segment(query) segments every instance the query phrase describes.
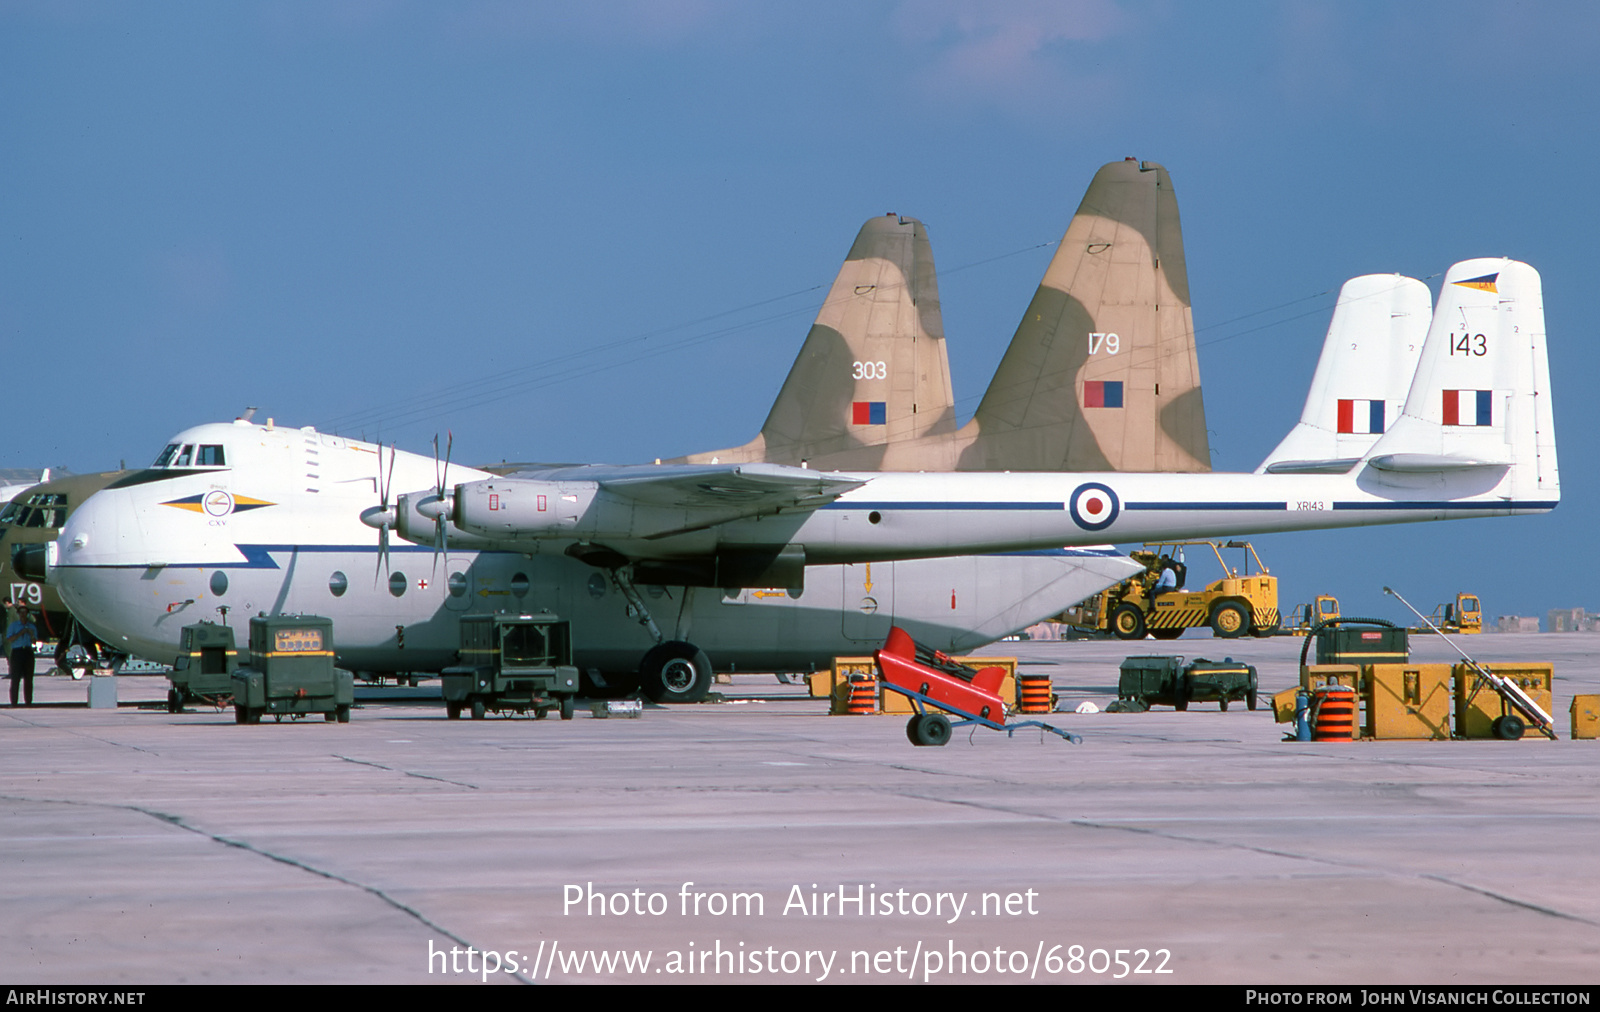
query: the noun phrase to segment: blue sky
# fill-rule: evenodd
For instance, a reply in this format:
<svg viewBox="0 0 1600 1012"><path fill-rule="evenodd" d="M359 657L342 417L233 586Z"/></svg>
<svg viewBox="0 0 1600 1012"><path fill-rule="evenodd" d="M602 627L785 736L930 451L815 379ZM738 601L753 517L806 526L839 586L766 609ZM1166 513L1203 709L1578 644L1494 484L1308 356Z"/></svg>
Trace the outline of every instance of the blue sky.
<svg viewBox="0 0 1600 1012"><path fill-rule="evenodd" d="M1458 259L1509 254L1543 273L1564 501L1551 516L1261 538L1287 603L1332 590L1351 612L1398 616L1379 588L1387 582L1428 607L1463 588L1479 591L1492 615L1600 604L1586 580L1595 520L1596 343L1582 314L1598 208L1589 173L1600 114L1600 10L1580 3L1419 3L929 2L769 5L699 0L586 4L315 2L101 4L0 2L0 298L9 406L0 466L64 465L79 471L147 462L174 431L256 405L283 424L313 424L425 452L435 431L454 430L457 460L640 460L741 443L757 429L860 222L888 210L923 218L933 238L957 398L971 412L1083 191L1099 164L1130 155L1167 165L1180 198L1215 467L1250 470L1296 420L1338 286L1351 275L1393 271L1432 280Z"/></svg>

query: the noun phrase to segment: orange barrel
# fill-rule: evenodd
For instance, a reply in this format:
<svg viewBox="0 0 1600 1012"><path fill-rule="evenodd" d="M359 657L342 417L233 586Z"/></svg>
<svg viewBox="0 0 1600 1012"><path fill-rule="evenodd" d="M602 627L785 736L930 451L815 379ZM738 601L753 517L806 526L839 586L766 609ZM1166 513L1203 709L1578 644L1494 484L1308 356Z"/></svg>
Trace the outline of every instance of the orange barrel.
<svg viewBox="0 0 1600 1012"><path fill-rule="evenodd" d="M1048 713L1052 711L1052 685L1050 675L1024 674L1020 676L1020 712L1031 714Z"/></svg>
<svg viewBox="0 0 1600 1012"><path fill-rule="evenodd" d="M1333 684L1317 687L1313 702L1312 741L1353 741L1356 736L1356 702L1355 691L1352 687Z"/></svg>
<svg viewBox="0 0 1600 1012"><path fill-rule="evenodd" d="M851 674L849 678L849 700L847 712L853 715L869 715L877 712L877 685L875 676L863 674Z"/></svg>

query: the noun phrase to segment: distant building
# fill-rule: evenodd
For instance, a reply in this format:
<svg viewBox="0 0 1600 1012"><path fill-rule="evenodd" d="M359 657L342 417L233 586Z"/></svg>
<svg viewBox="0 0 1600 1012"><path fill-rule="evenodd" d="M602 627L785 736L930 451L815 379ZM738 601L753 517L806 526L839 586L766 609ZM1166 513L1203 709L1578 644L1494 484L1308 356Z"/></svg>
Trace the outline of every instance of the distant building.
<svg viewBox="0 0 1600 1012"><path fill-rule="evenodd" d="M1595 632L1600 619L1600 615L1588 613L1582 608L1554 609L1549 612L1546 628L1548 632Z"/></svg>
<svg viewBox="0 0 1600 1012"><path fill-rule="evenodd" d="M1536 633L1540 631L1540 620L1536 617L1514 616L1499 616L1491 623L1486 623L1484 627L1484 633Z"/></svg>

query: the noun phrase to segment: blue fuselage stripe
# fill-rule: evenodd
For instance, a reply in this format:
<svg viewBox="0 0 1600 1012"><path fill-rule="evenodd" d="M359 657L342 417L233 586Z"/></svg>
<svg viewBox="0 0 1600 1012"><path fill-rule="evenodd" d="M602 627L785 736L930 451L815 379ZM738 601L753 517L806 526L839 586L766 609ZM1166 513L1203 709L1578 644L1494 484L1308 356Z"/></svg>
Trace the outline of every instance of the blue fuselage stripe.
<svg viewBox="0 0 1600 1012"><path fill-rule="evenodd" d="M950 502L928 501L880 502L835 501L821 506L820 510L876 510L880 511L897 510L974 511L1027 510L1060 511L1066 509L1065 503L1059 501L1043 502Z"/></svg>
<svg viewBox="0 0 1600 1012"><path fill-rule="evenodd" d="M1287 511L1287 503L1281 502L1130 502L1125 504L1126 510L1157 511Z"/></svg>

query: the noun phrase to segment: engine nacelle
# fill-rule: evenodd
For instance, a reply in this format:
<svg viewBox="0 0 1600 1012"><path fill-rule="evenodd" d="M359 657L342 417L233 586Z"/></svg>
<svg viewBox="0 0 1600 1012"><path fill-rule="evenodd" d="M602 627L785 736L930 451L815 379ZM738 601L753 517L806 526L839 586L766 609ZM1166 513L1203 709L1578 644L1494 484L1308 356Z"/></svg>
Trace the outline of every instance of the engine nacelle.
<svg viewBox="0 0 1600 1012"><path fill-rule="evenodd" d="M599 491L597 483L580 481L552 481L500 478L462 484L455 487L453 521L458 528L493 538L556 538L577 536L581 520L590 509Z"/></svg>

